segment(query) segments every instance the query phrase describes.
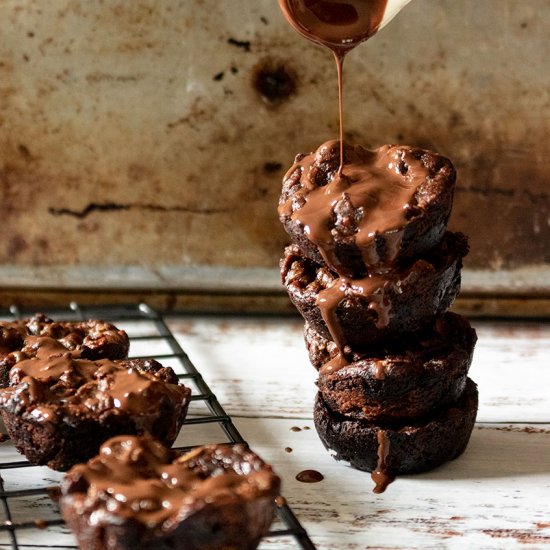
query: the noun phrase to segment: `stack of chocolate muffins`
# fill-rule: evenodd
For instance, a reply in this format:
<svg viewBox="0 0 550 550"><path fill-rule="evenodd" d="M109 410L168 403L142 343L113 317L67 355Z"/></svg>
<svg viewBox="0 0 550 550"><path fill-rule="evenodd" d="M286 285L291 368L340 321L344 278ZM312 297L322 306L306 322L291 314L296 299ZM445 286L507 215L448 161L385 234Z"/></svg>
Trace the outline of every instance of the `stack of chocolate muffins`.
<svg viewBox="0 0 550 550"><path fill-rule="evenodd" d="M477 335L465 319L448 311L459 290L462 260L469 250L465 235L446 231L452 204L456 174L451 162L437 153L406 146L384 146L374 151L346 144L341 165L338 141L329 141L309 155L299 155L284 178L279 207L280 219L293 242L285 251L281 264L282 280L294 305L305 319L305 340L311 361L319 373L314 419L320 438L336 459L347 461L355 468L372 472L376 492L382 492L395 475L428 470L460 455L467 445L477 413L477 387L467 376Z"/></svg>

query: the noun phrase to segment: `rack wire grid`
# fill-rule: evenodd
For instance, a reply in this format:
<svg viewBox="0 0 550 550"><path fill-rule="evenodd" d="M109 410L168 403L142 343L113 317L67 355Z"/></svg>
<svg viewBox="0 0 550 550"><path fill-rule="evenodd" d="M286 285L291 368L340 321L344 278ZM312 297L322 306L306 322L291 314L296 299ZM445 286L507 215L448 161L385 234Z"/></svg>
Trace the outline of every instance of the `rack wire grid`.
<svg viewBox="0 0 550 550"><path fill-rule="evenodd" d="M67 321L95 318L110 322L125 330L130 338L130 357L153 358L173 367L181 380L193 390L188 416L173 448L185 452L202 443L247 444L210 388L178 342L162 316L146 304L115 306L82 306L72 302L67 309L47 311L42 312L54 319ZM67 529L51 496L56 490L63 474L51 470L44 466L33 466L18 453L10 442L0 444L0 515L4 515L0 522L0 548L13 550L37 548L73 549L78 548L72 535ZM260 548L275 548L280 542L308 550L316 548L289 506L283 500L277 507L277 518L272 529L262 541ZM21 319L33 315L34 311L26 311L12 306L8 312L4 312L2 320ZM220 433L225 441L216 440ZM198 430L194 435L189 432L193 429Z"/></svg>

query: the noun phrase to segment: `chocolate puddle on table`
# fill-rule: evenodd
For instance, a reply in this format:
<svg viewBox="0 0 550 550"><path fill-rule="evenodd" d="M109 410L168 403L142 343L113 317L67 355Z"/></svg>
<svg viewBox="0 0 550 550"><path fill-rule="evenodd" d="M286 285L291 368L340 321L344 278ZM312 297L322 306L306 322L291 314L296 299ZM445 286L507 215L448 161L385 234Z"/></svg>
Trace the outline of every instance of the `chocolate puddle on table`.
<svg viewBox="0 0 550 550"><path fill-rule="evenodd" d="M310 469L306 469L298 473L295 477L296 480L305 483L317 483L323 480L324 478L323 474L315 470Z"/></svg>

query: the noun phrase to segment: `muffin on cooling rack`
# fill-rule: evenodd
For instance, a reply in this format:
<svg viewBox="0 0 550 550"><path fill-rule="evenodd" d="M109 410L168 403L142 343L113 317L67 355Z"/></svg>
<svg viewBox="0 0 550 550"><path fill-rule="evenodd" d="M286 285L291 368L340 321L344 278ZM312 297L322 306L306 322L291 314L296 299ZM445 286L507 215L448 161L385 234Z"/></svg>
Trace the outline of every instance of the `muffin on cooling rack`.
<svg viewBox="0 0 550 550"><path fill-rule="evenodd" d="M106 359L94 361L72 358L69 352L62 355L50 355L50 350L60 344L51 338L49 344L41 346L36 357L18 362L9 372L9 387L0 389L0 403L1 413L9 435L17 449L34 465L45 464L56 470L65 470L94 456L102 443L112 436L120 434L153 434L168 447L174 442L187 412L191 391L179 382L173 370L153 360L130 359L114 361Z"/></svg>
<svg viewBox="0 0 550 550"><path fill-rule="evenodd" d="M101 359L122 359L128 356L129 344L129 339L126 332L109 323L98 320L56 322L40 313L29 319L10 321L0 321L0 387L8 386L9 371L16 363L22 360L35 357L39 349L44 345L48 345L52 354L61 354L69 351L73 357L92 360ZM56 341L57 345L52 345L51 339Z"/></svg>
<svg viewBox="0 0 550 550"><path fill-rule="evenodd" d="M117 436L103 444L98 455L85 464L77 465L67 473L62 483L60 505L63 517L76 536L81 550L253 550L267 532L273 520L275 511L274 499L279 495L280 480L273 472L271 467L243 445L220 445L200 447L180 456L149 437Z"/></svg>

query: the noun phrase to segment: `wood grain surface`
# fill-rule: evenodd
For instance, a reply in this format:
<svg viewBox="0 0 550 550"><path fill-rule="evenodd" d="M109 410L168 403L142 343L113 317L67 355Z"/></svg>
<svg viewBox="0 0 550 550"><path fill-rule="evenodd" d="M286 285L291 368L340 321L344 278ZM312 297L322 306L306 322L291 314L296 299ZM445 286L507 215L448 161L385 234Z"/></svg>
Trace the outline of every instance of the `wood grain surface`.
<svg viewBox="0 0 550 550"><path fill-rule="evenodd" d="M382 495L373 494L370 476L333 460L320 442L313 426L311 408L316 389L314 368L310 367L302 341L302 322L292 318L216 316L190 317L170 317L170 327L253 449L271 463L283 479L283 493L319 550L351 550L372 548L475 549L541 548L550 546L550 419L549 372L550 323L504 322L475 322L479 339L470 375L479 385L480 403L478 422L464 456L433 471L420 475L399 477ZM44 468L27 468L2 472L6 490L58 484L61 475ZM12 499L11 509L14 521L58 517L49 499L42 496ZM60 549L74 548L74 540L63 527L50 527L45 532L34 528L21 532L21 548L40 548L46 539ZM218 426L190 426L180 434L177 444L188 445L221 440ZM267 550L289 550L297 548L292 538L278 538L264 541L260 548ZM294 476L304 469L315 469L324 475L323 481L311 485L298 482ZM167 352L160 343L144 340L132 352L135 356L147 352L159 355ZM17 460L19 456L8 441L0 445L1 460ZM0 533L0 548L11 549L6 533ZM201 414L200 405L194 404L190 414Z"/></svg>

